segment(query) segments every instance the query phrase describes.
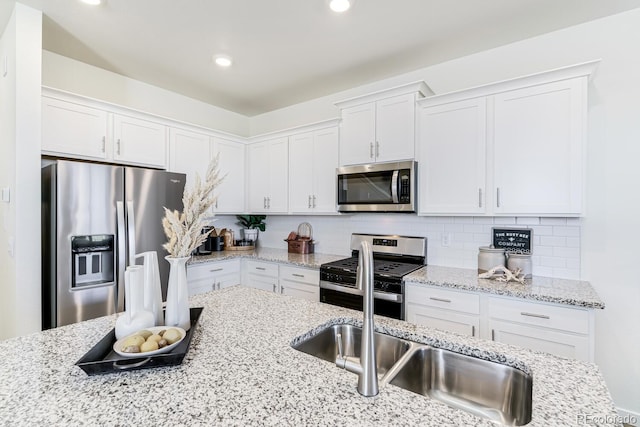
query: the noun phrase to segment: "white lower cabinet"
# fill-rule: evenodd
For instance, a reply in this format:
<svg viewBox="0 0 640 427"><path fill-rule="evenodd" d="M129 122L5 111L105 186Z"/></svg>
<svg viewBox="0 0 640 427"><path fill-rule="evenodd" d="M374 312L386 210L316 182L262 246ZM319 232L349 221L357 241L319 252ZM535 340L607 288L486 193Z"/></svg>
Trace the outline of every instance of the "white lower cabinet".
<svg viewBox="0 0 640 427"><path fill-rule="evenodd" d="M594 357L593 332L593 311L587 309L564 307L553 304L536 303L509 298L495 297L488 297L488 326L491 332L491 339L500 342L516 345L534 350L543 351L564 357L581 359L587 361L593 361Z"/></svg>
<svg viewBox="0 0 640 427"><path fill-rule="evenodd" d="M551 354L593 362L594 358L594 313L592 309L518 299L509 297L495 297L487 294L453 290L412 283L407 283L405 287L406 295L406 321L446 331L493 340Z"/></svg>
<svg viewBox="0 0 640 427"><path fill-rule="evenodd" d="M477 336L480 324L480 314L479 296L475 294L419 285L406 284L405 288L406 296L405 318L410 322L446 331L453 332L469 336Z"/></svg>
<svg viewBox="0 0 640 427"><path fill-rule="evenodd" d="M260 289L271 292L279 292L278 273L278 264L268 262L249 260L244 260L243 277L243 284L258 289Z"/></svg>
<svg viewBox="0 0 640 427"><path fill-rule="evenodd" d="M240 259L229 260L189 265L187 269L187 279L190 296L214 290L219 290L231 286L236 285L240 283Z"/></svg>
<svg viewBox="0 0 640 427"><path fill-rule="evenodd" d="M281 294L289 295L316 302L320 300L319 291L319 270L305 268L286 266L280 266L279 283Z"/></svg>

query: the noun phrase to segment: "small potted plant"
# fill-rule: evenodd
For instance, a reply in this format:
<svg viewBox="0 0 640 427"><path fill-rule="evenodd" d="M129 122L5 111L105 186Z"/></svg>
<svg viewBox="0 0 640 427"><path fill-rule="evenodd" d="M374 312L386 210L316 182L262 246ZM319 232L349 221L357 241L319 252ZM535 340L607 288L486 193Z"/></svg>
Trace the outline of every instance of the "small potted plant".
<svg viewBox="0 0 640 427"><path fill-rule="evenodd" d="M263 221L266 219L266 215L237 215L238 222L236 224L243 227L244 239L255 243L258 237L258 231L265 231L266 227L266 223Z"/></svg>

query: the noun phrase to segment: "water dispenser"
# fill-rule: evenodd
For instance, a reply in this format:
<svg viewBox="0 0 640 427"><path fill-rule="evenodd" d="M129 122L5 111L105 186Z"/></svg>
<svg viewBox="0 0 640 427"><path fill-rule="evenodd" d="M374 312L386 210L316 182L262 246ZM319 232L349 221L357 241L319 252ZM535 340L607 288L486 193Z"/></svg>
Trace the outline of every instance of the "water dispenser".
<svg viewBox="0 0 640 427"><path fill-rule="evenodd" d="M72 288L76 288L111 283L114 281L114 235L83 235L81 236L72 236L71 240L72 262Z"/></svg>

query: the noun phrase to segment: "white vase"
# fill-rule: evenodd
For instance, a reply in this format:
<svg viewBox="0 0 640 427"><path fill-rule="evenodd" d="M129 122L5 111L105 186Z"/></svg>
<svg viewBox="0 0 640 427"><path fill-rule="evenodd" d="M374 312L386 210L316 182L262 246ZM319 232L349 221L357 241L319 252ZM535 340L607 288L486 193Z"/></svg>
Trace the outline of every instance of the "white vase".
<svg viewBox="0 0 640 427"><path fill-rule="evenodd" d="M164 317L162 305L162 294L158 263L157 254L154 250L135 255L138 258L143 257L144 276L144 308L153 313L155 320L155 325L160 326L164 325Z"/></svg>
<svg viewBox="0 0 640 427"><path fill-rule="evenodd" d="M126 311L117 318L115 330L116 339L120 339L141 330L155 326L155 319L153 313L144 309L144 274L142 266L128 266L124 274L125 284L125 299Z"/></svg>
<svg viewBox="0 0 640 427"><path fill-rule="evenodd" d="M166 256L165 258L170 264L170 271L167 291L167 295L165 317L165 326L177 326L187 330L191 327L190 316L190 311L188 303L188 290L186 272L186 264L190 257L178 257Z"/></svg>

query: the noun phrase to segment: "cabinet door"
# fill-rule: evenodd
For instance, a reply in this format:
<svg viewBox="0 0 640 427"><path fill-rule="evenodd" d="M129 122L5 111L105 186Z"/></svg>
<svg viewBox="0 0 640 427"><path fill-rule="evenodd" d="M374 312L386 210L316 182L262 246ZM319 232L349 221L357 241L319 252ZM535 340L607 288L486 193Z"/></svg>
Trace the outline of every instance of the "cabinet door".
<svg viewBox="0 0 640 427"><path fill-rule="evenodd" d="M406 309L406 318L408 322L430 327L449 332L453 332L473 337L478 336L479 328L479 317L456 312L448 310L444 310L415 304L407 304Z"/></svg>
<svg viewBox="0 0 640 427"><path fill-rule="evenodd" d="M336 213L336 192L337 188L336 175L336 169L338 166L338 128L329 128L314 132L313 159L313 182L312 205L315 213Z"/></svg>
<svg viewBox="0 0 640 427"><path fill-rule="evenodd" d="M492 339L499 342L515 345L533 350L541 351L557 355L562 357L575 358L587 361L593 361L589 349L589 340L588 336L529 326L503 321L491 319L489 323Z"/></svg>
<svg viewBox="0 0 640 427"><path fill-rule="evenodd" d="M269 181L269 187L267 205L267 211L270 213L286 213L288 208L288 137L283 137L270 142L268 151L269 167L269 171L267 178Z"/></svg>
<svg viewBox="0 0 640 427"><path fill-rule="evenodd" d="M269 292L276 292L278 289L278 280L276 276L276 278L249 273L247 276L247 281L246 285L254 288L263 290Z"/></svg>
<svg viewBox="0 0 640 427"><path fill-rule="evenodd" d="M586 76L576 79L561 81L503 93L494 96L494 158L495 212L500 214L565 215L576 215L582 212L582 175L584 127L586 120L585 98L586 94Z"/></svg>
<svg viewBox="0 0 640 427"><path fill-rule="evenodd" d="M267 212L267 205L266 200L269 190L269 153L268 142L263 142L249 145L248 150L248 174L249 178L248 185L248 208L251 213L262 213Z"/></svg>
<svg viewBox="0 0 640 427"><path fill-rule="evenodd" d="M286 280L280 280L280 290L282 294L287 295L293 296L299 298L317 302L320 301L319 286L316 286L304 283L294 281Z"/></svg>
<svg viewBox="0 0 640 427"><path fill-rule="evenodd" d="M113 156L114 160L120 163L131 163L162 168L166 168L166 126L149 121L121 115L115 114L113 119L114 133L114 141Z"/></svg>
<svg viewBox="0 0 640 427"><path fill-rule="evenodd" d="M170 128L170 164L169 171L174 172L185 173L187 177L186 184L186 188L192 188L197 173L201 179L204 179L211 158L210 139L208 135L193 132L176 128Z"/></svg>
<svg viewBox="0 0 640 427"><path fill-rule="evenodd" d="M362 164L375 162L375 128L376 110L375 103L372 102L356 106L342 109L341 114L342 119L340 127L340 145L339 149L340 157L340 165Z"/></svg>
<svg viewBox="0 0 640 427"><path fill-rule="evenodd" d="M317 154L314 149L314 133L311 132L290 136L289 149L289 210L293 213L308 213L313 210L313 201L312 197L314 193L313 185L314 181L314 176L317 169L314 163L318 159L314 157Z"/></svg>
<svg viewBox="0 0 640 427"><path fill-rule="evenodd" d="M42 150L49 153L68 155L76 157L104 160L106 157L107 115L105 111L48 97L42 97Z"/></svg>
<svg viewBox="0 0 640 427"><path fill-rule="evenodd" d="M408 94L393 97L376 102L376 125L375 129L376 137L374 150L376 162L382 162L413 159L415 155L414 145L415 145L415 94Z"/></svg>
<svg viewBox="0 0 640 427"><path fill-rule="evenodd" d="M471 100L424 108L419 111L419 140L417 149L419 153L419 214L476 214L485 212L486 137L486 101L484 97Z"/></svg>
<svg viewBox="0 0 640 427"><path fill-rule="evenodd" d="M215 213L239 213L244 212L245 208L245 148L244 144L238 143L220 138L214 138L213 150L214 154L219 154L219 168L221 176L226 176L216 192L218 194L218 198L215 209Z"/></svg>

